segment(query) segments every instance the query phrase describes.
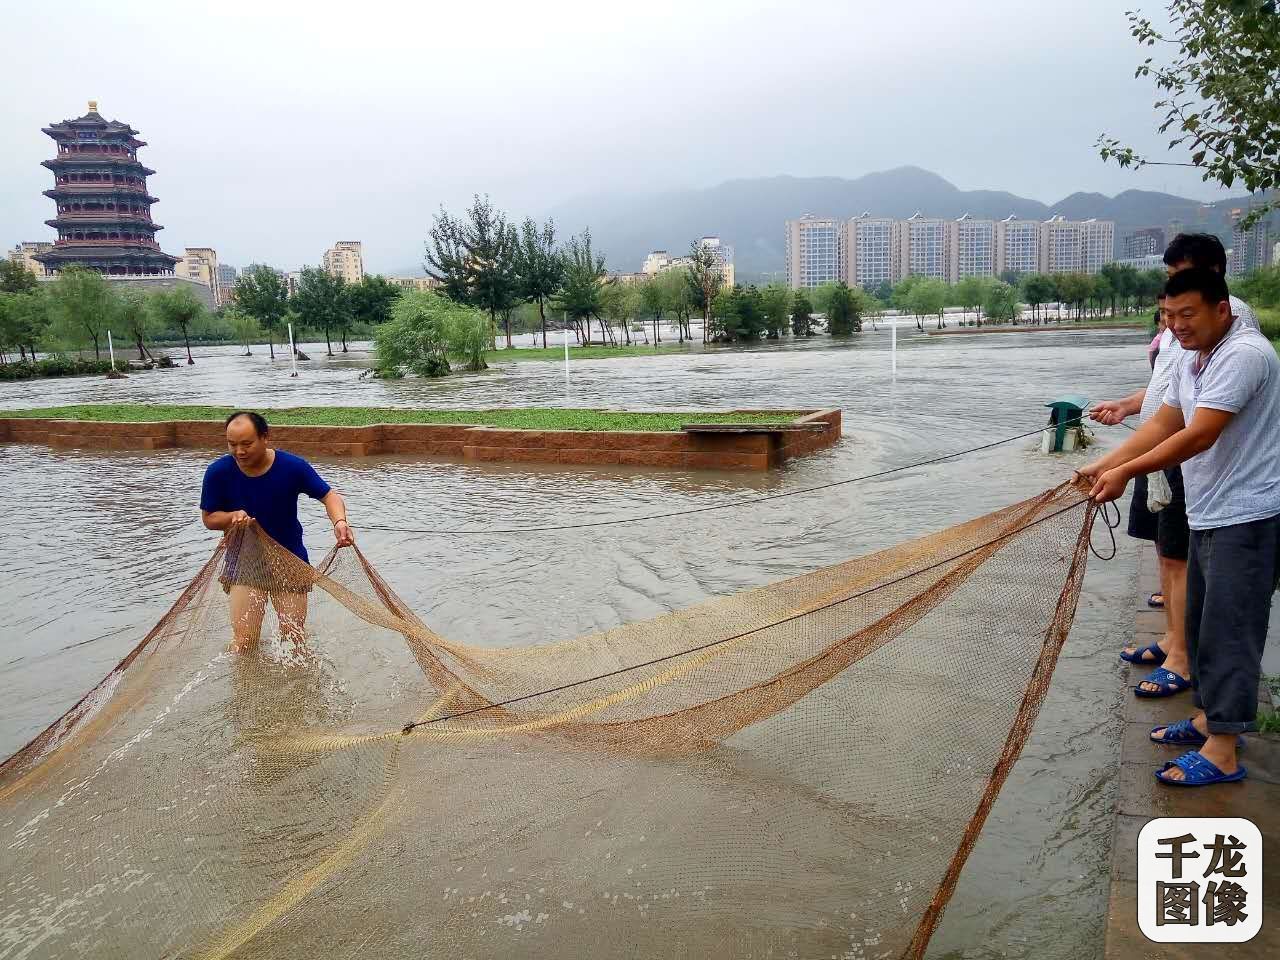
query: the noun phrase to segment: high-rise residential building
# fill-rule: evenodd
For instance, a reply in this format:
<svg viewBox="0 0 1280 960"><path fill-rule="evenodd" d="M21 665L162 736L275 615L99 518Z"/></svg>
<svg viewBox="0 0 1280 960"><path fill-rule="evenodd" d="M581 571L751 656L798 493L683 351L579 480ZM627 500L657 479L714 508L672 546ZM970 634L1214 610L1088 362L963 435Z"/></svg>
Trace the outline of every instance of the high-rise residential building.
<svg viewBox="0 0 1280 960"><path fill-rule="evenodd" d="M904 276L902 257L902 222L891 218L873 217L868 211L846 222L843 227L845 259L844 278L847 283L866 289L873 289L884 283L894 284Z"/></svg>
<svg viewBox="0 0 1280 960"><path fill-rule="evenodd" d="M218 280L219 266L216 252L213 248L187 247L182 258L176 261L174 271L178 276L204 285L210 288L215 306L219 306L224 302L220 295Z"/></svg>
<svg viewBox="0 0 1280 960"><path fill-rule="evenodd" d="M219 303L230 303L234 298L234 291L238 276L238 272L235 267L224 263L218 263L217 268L217 281L216 285Z"/></svg>
<svg viewBox="0 0 1280 960"><path fill-rule="evenodd" d="M664 250L654 250L647 254L640 272L653 276L669 268L673 262L673 258L669 252Z"/></svg>
<svg viewBox="0 0 1280 960"><path fill-rule="evenodd" d="M996 276L996 228L994 220L973 219L968 213L947 225L950 236L948 240L948 259L947 280L953 283L970 276Z"/></svg>
<svg viewBox="0 0 1280 960"><path fill-rule="evenodd" d="M785 249L788 283L793 289L812 288L826 282L841 280L844 275L843 227L838 219L807 214L798 219L785 221Z"/></svg>
<svg viewBox="0 0 1280 960"><path fill-rule="evenodd" d="M15 245L9 256L10 260L23 266L24 269L35 276L40 277L44 276L46 272L44 265L37 259L38 255L45 254L51 251L54 243L43 241L34 242L21 242Z"/></svg>
<svg viewBox="0 0 1280 960"><path fill-rule="evenodd" d="M1048 273L1064 273L1083 272L1083 248L1079 223L1066 220L1062 215L1055 215L1040 225L1041 238L1040 249L1041 256L1040 271Z"/></svg>
<svg viewBox="0 0 1280 960"><path fill-rule="evenodd" d="M341 277L349 283L360 283L364 276L364 270L362 254L362 243L358 241L339 241L331 248L325 251L322 260L323 269L332 275Z"/></svg>
<svg viewBox="0 0 1280 960"><path fill-rule="evenodd" d="M43 194L56 202L57 216L45 222L57 231L57 240L50 249L33 255L49 274L74 264L114 276L171 275L176 258L161 251L154 234L162 228L152 221L150 209L157 199L147 193L147 178L155 172L138 161L136 152L147 144L136 137L138 132L126 123L105 120L97 111L97 101L89 101L87 113L79 118L52 124L41 131L57 143L57 157L42 162L55 175L55 186Z"/></svg>
<svg viewBox="0 0 1280 960"><path fill-rule="evenodd" d="M919 211L907 219L901 240L907 245L903 258L907 265L907 274L946 280L951 251L949 245L951 238L948 221L925 217Z"/></svg>
<svg viewBox="0 0 1280 960"><path fill-rule="evenodd" d="M1010 272L1021 275L1036 273L1041 270L1041 225L1039 221L1019 218L1012 214L995 224L995 250L996 254L995 273L1001 275Z"/></svg>
<svg viewBox="0 0 1280 960"><path fill-rule="evenodd" d="M1241 230L1241 220L1249 213L1247 209L1235 208L1230 211L1230 218L1232 225L1231 246L1228 258L1228 277L1242 277L1266 265L1268 261L1269 247L1269 233L1265 218L1255 223L1247 230Z"/></svg>
<svg viewBox="0 0 1280 960"><path fill-rule="evenodd" d="M1167 245L1165 229L1161 227L1148 227L1136 230L1123 238L1121 246L1121 254L1123 259L1135 259L1154 254L1162 255Z"/></svg>
<svg viewBox="0 0 1280 960"><path fill-rule="evenodd" d="M1114 262L1114 222L1092 218L1079 223L1081 248L1081 271L1090 274L1098 274L1104 264Z"/></svg>
<svg viewBox="0 0 1280 960"><path fill-rule="evenodd" d="M735 281L734 248L727 244L723 243L719 237L702 237L698 242L699 247L712 253L714 259L724 287L734 287Z"/></svg>

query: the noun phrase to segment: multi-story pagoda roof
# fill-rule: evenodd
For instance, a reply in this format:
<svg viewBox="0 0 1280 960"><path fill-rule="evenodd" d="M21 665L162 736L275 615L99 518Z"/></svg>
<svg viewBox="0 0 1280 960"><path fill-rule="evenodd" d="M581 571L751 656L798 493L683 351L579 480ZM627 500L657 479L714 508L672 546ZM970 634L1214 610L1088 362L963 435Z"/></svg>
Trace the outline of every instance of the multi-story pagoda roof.
<svg viewBox="0 0 1280 960"><path fill-rule="evenodd" d="M57 204L57 216L45 222L59 232L53 249L34 257L53 273L73 264L116 275L170 274L178 258L162 252L154 238L162 227L151 220L150 206L158 200L147 192L146 179L155 172L137 159L137 149L146 145L129 124L103 118L94 100L89 102L89 112L78 118L48 125L43 132L58 143L58 155L41 163L55 175L55 186L43 193Z"/></svg>

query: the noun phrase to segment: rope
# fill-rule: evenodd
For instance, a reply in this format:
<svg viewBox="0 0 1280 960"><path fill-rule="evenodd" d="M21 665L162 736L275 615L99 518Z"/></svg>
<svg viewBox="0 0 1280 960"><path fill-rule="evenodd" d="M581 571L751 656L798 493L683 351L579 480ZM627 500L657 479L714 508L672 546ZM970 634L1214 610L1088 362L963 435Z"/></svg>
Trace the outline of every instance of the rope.
<svg viewBox="0 0 1280 960"><path fill-rule="evenodd" d="M849 596L740 633L590 677L566 683L536 692L430 719L408 722L402 728L402 734L408 734L418 727L459 719L485 711L501 708L606 679L739 640L758 632L811 616L816 613L866 596L949 564L1023 532L1032 527L1085 505L1090 509L1085 523L1090 524L1100 508L1090 500L1085 499L1037 519L979 545L929 565ZM1112 533L1113 552L1105 558L1094 552L1100 559L1109 559L1115 556L1114 528L1103 510L1104 522ZM1119 522L1119 511L1116 507L1116 526Z"/></svg>
<svg viewBox="0 0 1280 960"><path fill-rule="evenodd" d="M743 507L799 495L817 492L848 484L870 480L921 467L936 464L962 456L990 449L1003 444L1041 434L1047 427L1041 428L929 459L913 462L873 473L773 494L675 511L569 524L488 529L480 528L416 528L396 527L373 524L362 524L362 529L402 533L432 535L504 535L572 530L668 519L732 508ZM1078 424L1083 420L1083 416L1066 421L1067 424Z"/></svg>

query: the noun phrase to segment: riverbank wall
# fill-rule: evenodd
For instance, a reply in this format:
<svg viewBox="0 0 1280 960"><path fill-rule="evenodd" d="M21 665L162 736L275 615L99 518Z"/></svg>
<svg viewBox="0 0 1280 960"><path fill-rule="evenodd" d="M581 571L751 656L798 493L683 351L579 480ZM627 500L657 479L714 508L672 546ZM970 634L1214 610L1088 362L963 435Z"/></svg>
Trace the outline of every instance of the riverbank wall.
<svg viewBox="0 0 1280 960"><path fill-rule="evenodd" d="M842 433L841 410L832 408L802 412L794 421L781 424L716 425L701 431L693 424L680 431L588 431L507 429L484 426L436 424L375 424L355 427L282 425L271 427L272 444L302 455L366 457L385 453L477 461L648 466L681 469L769 470L791 459L835 445ZM107 450L153 450L173 448L225 449L225 431L220 421L110 422L0 417L0 442L43 444L54 447Z"/></svg>

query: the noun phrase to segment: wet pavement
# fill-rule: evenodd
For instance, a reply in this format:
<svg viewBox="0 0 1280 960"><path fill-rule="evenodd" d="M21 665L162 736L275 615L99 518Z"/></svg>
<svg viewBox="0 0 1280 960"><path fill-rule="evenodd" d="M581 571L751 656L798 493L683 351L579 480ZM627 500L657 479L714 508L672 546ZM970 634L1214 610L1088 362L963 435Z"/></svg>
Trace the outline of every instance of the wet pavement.
<svg viewBox="0 0 1280 960"><path fill-rule="evenodd" d="M463 407L557 405L641 408L842 407L845 438L839 445L769 474L492 465L386 457L316 462L322 473L346 495L361 547L413 608L439 632L463 642L501 646L552 640L631 621L847 559L978 515L1059 483L1086 455L1044 456L1035 436L958 459L810 494L674 520L526 536L488 535L484 527L557 524L706 505L868 474L1033 430L1045 421L1044 401L1064 392L1109 399L1143 384L1147 370L1141 331L1106 331L899 339L897 379L890 378L887 333L868 333L841 347L822 337L810 344L701 351L691 355L572 362L568 389L561 364L524 362L432 382L359 380L366 356L312 361L292 380L284 358L270 365L262 348L246 359L235 348L198 349L195 368L139 373L119 382L87 378L0 386L0 407L117 401L279 406L326 404ZM0 561L0 593L6 601L0 648L0 756L10 753L64 711L146 633L213 548L216 536L201 527L196 506L200 475L210 455L190 450L110 454L0 444L0 497L7 506ZM1131 632L1136 550L1124 541L1116 561L1092 561L1072 633L1031 739L988 822L930 950L930 957L1092 958L1102 955L1124 687L1115 650ZM323 511L309 501L301 508L313 555L328 544ZM469 528L472 534L441 536L362 530L361 522L396 528ZM1104 444L1119 439L1118 429L1098 428Z"/></svg>

